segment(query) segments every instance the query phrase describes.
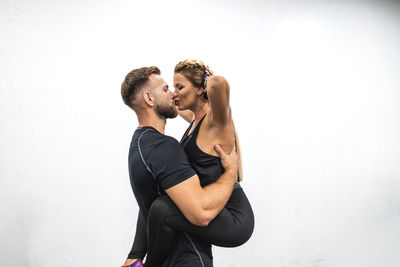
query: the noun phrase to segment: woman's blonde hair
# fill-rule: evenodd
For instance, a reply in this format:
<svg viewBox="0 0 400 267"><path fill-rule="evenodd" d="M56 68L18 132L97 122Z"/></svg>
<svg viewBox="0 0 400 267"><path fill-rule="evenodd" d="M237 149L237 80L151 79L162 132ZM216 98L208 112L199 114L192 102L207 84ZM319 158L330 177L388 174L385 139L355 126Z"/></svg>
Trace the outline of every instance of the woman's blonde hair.
<svg viewBox="0 0 400 267"><path fill-rule="evenodd" d="M233 125L234 129L235 140L236 152L238 156L239 161L238 164L238 176L240 181L244 180L243 179L243 174L242 161L241 148L237 131L235 127L235 125Z"/></svg>
<svg viewBox="0 0 400 267"><path fill-rule="evenodd" d="M213 71L206 65L201 61L199 60L191 60L187 59L180 62L175 66L175 68L174 72L177 73L181 73L196 87L202 87L202 83L205 73L207 72L213 75Z"/></svg>
<svg viewBox="0 0 400 267"><path fill-rule="evenodd" d="M174 72L181 73L196 87L202 87L202 83L206 72L213 75L213 71L206 65L202 61L198 60L193 60L187 59L179 62L175 67ZM242 164L241 151L240 144L237 132L235 127L233 124L234 130L235 140L236 152L238 156L239 161L238 175L240 182L243 178L243 173Z"/></svg>

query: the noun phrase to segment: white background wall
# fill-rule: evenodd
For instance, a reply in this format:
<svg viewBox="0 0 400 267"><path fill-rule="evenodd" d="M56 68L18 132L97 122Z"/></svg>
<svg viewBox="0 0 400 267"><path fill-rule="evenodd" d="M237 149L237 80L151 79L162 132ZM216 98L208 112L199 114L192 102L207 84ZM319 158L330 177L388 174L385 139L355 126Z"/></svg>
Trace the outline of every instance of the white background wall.
<svg viewBox="0 0 400 267"><path fill-rule="evenodd" d="M253 205L256 217L256 226L253 238L239 249L214 248L215 266L386 267L400 267L400 2L367 1L187 1L2 0L0 4L0 147L0 266L120 266L131 246L138 209L129 185L127 156L130 138L137 125L135 114L122 103L119 91L124 75L135 67L158 65L166 81L171 84L174 64L185 58L203 59L218 74L224 75L231 84L231 103L244 154L245 181L243 185ZM180 119L168 122L167 133L179 139L187 125Z"/></svg>

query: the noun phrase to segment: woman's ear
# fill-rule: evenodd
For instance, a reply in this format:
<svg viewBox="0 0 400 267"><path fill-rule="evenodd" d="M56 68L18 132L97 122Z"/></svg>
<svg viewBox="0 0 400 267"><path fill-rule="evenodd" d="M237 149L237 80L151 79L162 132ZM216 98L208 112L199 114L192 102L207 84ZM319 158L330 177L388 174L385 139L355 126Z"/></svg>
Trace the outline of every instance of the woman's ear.
<svg viewBox="0 0 400 267"><path fill-rule="evenodd" d="M200 96L204 93L204 88L203 87L199 87L198 89L197 87L197 95Z"/></svg>
<svg viewBox="0 0 400 267"><path fill-rule="evenodd" d="M197 94L198 96L202 96L203 99L208 100L208 96L205 88L203 87L199 87L197 90Z"/></svg>

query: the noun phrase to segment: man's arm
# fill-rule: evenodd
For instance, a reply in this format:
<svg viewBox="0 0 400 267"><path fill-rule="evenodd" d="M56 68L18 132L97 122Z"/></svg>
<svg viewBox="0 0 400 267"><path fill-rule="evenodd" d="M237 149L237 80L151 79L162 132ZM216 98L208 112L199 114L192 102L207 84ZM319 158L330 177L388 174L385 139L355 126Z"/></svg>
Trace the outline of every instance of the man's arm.
<svg viewBox="0 0 400 267"><path fill-rule="evenodd" d="M198 176L195 175L176 185L166 190L166 192L170 198L174 201L185 217L192 223L199 226L206 226L216 217L226 204L232 192L235 183L237 179L238 163L238 158L234 147L231 154L227 155L222 151L221 147L217 145L215 149L218 153L225 171L218 180L214 183L202 188Z"/></svg>

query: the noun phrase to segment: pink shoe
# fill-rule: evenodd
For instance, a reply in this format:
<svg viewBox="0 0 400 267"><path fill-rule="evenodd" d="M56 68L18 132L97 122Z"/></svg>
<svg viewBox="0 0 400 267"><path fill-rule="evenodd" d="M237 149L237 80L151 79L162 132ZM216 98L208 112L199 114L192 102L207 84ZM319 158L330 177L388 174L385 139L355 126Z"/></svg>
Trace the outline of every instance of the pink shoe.
<svg viewBox="0 0 400 267"><path fill-rule="evenodd" d="M136 261L130 265L124 265L120 267L143 267L143 264L141 260L138 260Z"/></svg>

